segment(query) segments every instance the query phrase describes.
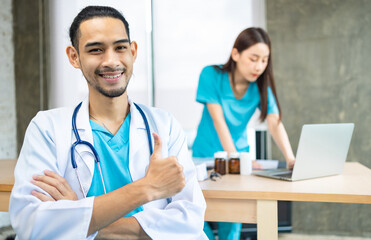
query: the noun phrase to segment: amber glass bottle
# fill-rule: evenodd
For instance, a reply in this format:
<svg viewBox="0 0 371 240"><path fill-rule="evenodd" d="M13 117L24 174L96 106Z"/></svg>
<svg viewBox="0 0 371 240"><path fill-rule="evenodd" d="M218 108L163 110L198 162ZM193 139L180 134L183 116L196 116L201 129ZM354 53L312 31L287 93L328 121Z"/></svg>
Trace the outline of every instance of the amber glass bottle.
<svg viewBox="0 0 371 240"><path fill-rule="evenodd" d="M237 152L232 152L229 154L229 158L228 163L229 161L228 168L229 174L240 174L240 162L239 153Z"/></svg>
<svg viewBox="0 0 371 240"><path fill-rule="evenodd" d="M228 156L227 152L221 151L222 152L218 152L214 153L214 166L215 172L220 173L218 174L225 175L226 173L226 164L227 156Z"/></svg>

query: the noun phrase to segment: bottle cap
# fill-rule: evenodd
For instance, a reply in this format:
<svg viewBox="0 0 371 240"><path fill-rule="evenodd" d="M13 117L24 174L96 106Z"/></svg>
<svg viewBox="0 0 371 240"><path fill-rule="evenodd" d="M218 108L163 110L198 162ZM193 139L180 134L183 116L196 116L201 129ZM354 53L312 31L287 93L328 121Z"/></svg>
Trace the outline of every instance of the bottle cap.
<svg viewBox="0 0 371 240"><path fill-rule="evenodd" d="M228 155L228 153L224 151L219 151L214 153L214 158L220 158L227 159Z"/></svg>
<svg viewBox="0 0 371 240"><path fill-rule="evenodd" d="M229 153L229 158L239 158L240 156L239 152L233 152Z"/></svg>
<svg viewBox="0 0 371 240"><path fill-rule="evenodd" d="M250 160L254 159L253 154L250 152L241 152L240 155L240 159L246 159Z"/></svg>

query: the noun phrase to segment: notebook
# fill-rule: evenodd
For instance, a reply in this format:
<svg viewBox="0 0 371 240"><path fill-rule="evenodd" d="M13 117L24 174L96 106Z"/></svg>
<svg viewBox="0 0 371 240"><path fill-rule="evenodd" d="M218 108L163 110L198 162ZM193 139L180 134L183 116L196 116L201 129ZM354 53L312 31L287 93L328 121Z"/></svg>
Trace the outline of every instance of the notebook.
<svg viewBox="0 0 371 240"><path fill-rule="evenodd" d="M293 170L281 169L256 172L253 172L254 175L273 178L290 181L294 181L321 177L340 174L342 173L347 156L348 151L354 127L354 123L339 123L335 124L313 124L303 125L297 150L296 159Z"/></svg>

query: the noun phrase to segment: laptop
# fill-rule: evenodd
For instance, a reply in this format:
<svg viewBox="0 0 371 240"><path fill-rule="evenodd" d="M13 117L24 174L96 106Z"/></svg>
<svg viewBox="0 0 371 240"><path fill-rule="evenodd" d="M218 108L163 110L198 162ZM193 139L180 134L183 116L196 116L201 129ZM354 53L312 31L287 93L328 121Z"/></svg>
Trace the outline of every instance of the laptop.
<svg viewBox="0 0 371 240"><path fill-rule="evenodd" d="M303 125L297 151L295 164L293 170L281 169L270 170L257 172L253 172L254 175L290 181L294 181L321 177L340 174L342 173L347 156L348 151L354 127L354 123L340 123L336 124L313 124Z"/></svg>

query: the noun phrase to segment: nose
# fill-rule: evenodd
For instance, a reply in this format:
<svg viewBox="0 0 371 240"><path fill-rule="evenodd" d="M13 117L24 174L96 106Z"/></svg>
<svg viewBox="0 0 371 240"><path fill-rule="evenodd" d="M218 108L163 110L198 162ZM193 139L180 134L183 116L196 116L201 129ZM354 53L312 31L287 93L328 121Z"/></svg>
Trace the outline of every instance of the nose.
<svg viewBox="0 0 371 240"><path fill-rule="evenodd" d="M260 61L258 62L257 62L255 66L255 70L260 72L261 71L265 68L265 63L264 63Z"/></svg>
<svg viewBox="0 0 371 240"><path fill-rule="evenodd" d="M102 67L106 67L113 68L118 67L120 64L119 55L113 50L110 49L105 51L104 58L102 63Z"/></svg>

